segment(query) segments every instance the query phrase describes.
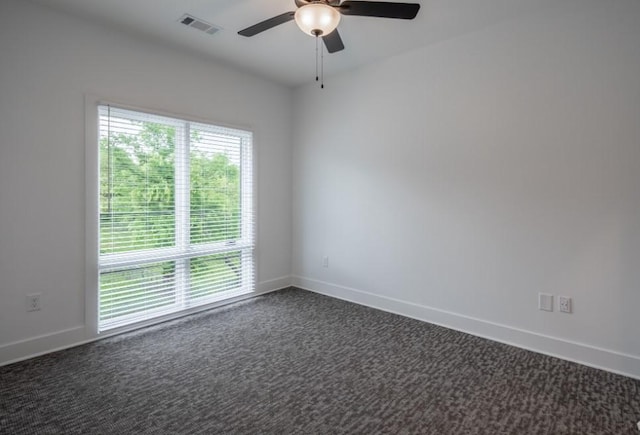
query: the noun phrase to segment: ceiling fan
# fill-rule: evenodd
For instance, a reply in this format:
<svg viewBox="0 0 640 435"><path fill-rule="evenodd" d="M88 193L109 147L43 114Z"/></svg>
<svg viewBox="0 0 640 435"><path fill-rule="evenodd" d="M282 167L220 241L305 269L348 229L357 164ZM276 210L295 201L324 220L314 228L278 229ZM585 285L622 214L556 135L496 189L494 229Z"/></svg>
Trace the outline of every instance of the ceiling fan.
<svg viewBox="0 0 640 435"><path fill-rule="evenodd" d="M388 18L405 19L409 20L415 18L420 8L421 4L347 0L340 2L340 0L295 0L297 10L284 13L251 26L238 32L239 35L250 37L274 27L292 20L296 20L296 23L303 32L315 37L322 37L328 52L333 53L343 50L344 45L337 29L341 15L349 15Z"/></svg>

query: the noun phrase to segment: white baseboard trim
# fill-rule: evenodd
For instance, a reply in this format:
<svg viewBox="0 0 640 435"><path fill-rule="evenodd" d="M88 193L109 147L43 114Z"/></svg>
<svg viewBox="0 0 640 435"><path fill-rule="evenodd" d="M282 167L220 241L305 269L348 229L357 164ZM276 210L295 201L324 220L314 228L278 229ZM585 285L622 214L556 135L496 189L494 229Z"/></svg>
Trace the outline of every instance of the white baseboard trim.
<svg viewBox="0 0 640 435"><path fill-rule="evenodd" d="M287 288L291 286L291 276L284 276L277 278L273 279L264 281L258 283L256 287L256 293L259 294L267 293Z"/></svg>
<svg viewBox="0 0 640 435"><path fill-rule="evenodd" d="M5 344L0 346L0 366L9 364L59 350L85 343L87 340L85 334L85 325L74 327L26 339Z"/></svg>
<svg viewBox="0 0 640 435"><path fill-rule="evenodd" d="M630 377L640 380L640 356L632 355L521 329L418 304L318 280L292 275L291 282L292 286L302 289L423 321L517 347Z"/></svg>
<svg viewBox="0 0 640 435"><path fill-rule="evenodd" d="M140 328L135 326L127 330L110 331L97 335L90 333L84 325L75 327L5 344L0 345L0 366L6 365L65 349L77 346L108 337ZM286 276L260 282L256 284L256 291L213 304L200 307L190 310L187 314L193 314L221 306L252 298L283 289L291 286L291 276ZM175 319L185 315L180 313L175 313L175 315L167 318L163 318L156 323ZM141 327L150 326L154 322L150 322Z"/></svg>

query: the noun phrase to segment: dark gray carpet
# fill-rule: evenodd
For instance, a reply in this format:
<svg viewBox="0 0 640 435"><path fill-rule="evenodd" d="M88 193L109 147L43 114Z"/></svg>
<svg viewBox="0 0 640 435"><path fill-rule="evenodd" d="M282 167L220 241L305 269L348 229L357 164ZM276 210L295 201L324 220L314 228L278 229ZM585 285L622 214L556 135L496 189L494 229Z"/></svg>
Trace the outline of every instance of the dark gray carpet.
<svg viewBox="0 0 640 435"><path fill-rule="evenodd" d="M640 417L640 381L552 358L406 318L294 289L272 294L177 321L0 368L0 433L5 434L129 434L272 433L327 434L331 433L522 434L639 434L636 424Z"/></svg>

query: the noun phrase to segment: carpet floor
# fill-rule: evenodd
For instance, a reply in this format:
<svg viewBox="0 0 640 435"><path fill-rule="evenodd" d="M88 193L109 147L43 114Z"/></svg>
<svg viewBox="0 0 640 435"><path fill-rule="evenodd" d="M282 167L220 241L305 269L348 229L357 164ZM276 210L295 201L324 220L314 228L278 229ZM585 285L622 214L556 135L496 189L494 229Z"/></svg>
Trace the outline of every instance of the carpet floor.
<svg viewBox="0 0 640 435"><path fill-rule="evenodd" d="M0 368L0 434L340 434L632 434L640 433L636 426L640 416L640 381L505 345L433 325L292 288L189 317Z"/></svg>

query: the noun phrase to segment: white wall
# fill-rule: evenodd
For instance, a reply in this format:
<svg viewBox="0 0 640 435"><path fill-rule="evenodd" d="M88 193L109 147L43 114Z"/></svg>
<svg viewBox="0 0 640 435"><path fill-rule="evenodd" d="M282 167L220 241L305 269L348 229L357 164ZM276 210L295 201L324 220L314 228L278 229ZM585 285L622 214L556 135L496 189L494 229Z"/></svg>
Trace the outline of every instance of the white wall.
<svg viewBox="0 0 640 435"><path fill-rule="evenodd" d="M85 131L83 94L87 93L141 107L194 116L233 126L248 127L253 130L258 160L258 281L260 290L268 290L289 282L291 259L291 90L136 37L130 37L89 22L64 15L22 1L2 0L0 4L0 362L9 360L88 338L84 332L84 279L85 239L84 161ZM42 292L42 312L26 313L25 294Z"/></svg>
<svg viewBox="0 0 640 435"><path fill-rule="evenodd" d="M266 290L288 284L293 249L295 281L304 287L640 377L640 266L640 7L636 0L561 0L555 8L326 79L326 88L304 87L294 93L295 125L291 121L290 90L169 48L17 0L0 1L0 362L89 338L84 331L84 92L141 106L253 128L257 145L259 182L259 289ZM574 314L549 313L536 310L538 291L574 297ZM25 293L43 292L43 311L25 313ZM330 268L321 268L323 255L330 256ZM291 130L294 134L292 183Z"/></svg>
<svg viewBox="0 0 640 435"><path fill-rule="evenodd" d="M529 16L372 64L339 76L326 78L324 91L313 85L297 89L294 96L293 269L295 283L306 288L435 322L640 378L640 95L640 3L636 0L568 0ZM573 297L574 314L537 310L538 291ZM321 267L324 255L330 258L329 268Z"/></svg>

